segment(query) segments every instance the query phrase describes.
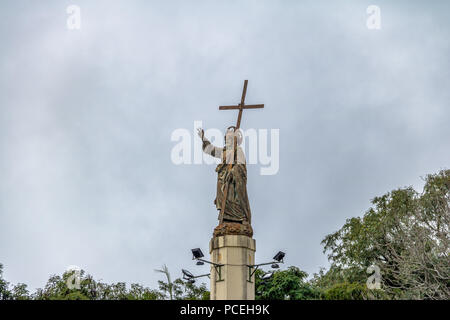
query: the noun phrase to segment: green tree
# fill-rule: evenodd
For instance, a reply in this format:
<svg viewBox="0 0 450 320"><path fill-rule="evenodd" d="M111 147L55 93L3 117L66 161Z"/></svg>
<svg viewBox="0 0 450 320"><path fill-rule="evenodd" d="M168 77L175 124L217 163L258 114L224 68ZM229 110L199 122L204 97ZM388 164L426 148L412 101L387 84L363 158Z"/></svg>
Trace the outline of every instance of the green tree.
<svg viewBox="0 0 450 320"><path fill-rule="evenodd" d="M30 294L27 288L27 285L22 283L18 283L20 284L15 285L12 290L12 299L15 300L29 300L30 298Z"/></svg>
<svg viewBox="0 0 450 320"><path fill-rule="evenodd" d="M131 287L128 293L128 300L158 300L162 298L162 295L157 290L153 290L143 286L139 284L133 283L135 284L131 284Z"/></svg>
<svg viewBox="0 0 450 320"><path fill-rule="evenodd" d="M357 283L342 282L338 283L323 291L321 298L325 300L366 300L368 296L368 289L365 284Z"/></svg>
<svg viewBox="0 0 450 320"><path fill-rule="evenodd" d="M79 274L79 287L75 284L68 286L71 281L70 277L74 276L74 271L65 272L62 276L52 275L43 289L38 289L32 298L39 300L156 300L162 298L162 294L155 290L153 290L138 284L131 284L130 289L127 289L126 283L120 282L109 284L94 280L92 276L87 274L82 269Z"/></svg>
<svg viewBox="0 0 450 320"><path fill-rule="evenodd" d="M163 269L167 277L168 283L159 280L160 290L154 290L136 283L131 283L129 290L125 282L120 282L109 284L101 281L97 281L83 270L76 273L74 270L65 272L61 275L51 275L44 287L36 290L36 292L30 295L26 285L22 283L17 284L10 289L10 284L3 279L3 265L0 263L0 300L22 300L26 299L45 300L153 300L164 299L171 296L175 299L194 300L209 300L209 292L204 284L198 286L193 283L185 281L179 278L172 282L168 268L165 265Z"/></svg>
<svg viewBox="0 0 450 320"><path fill-rule="evenodd" d="M450 299L449 283L450 265L449 254L450 198L450 169L425 177L424 191L420 194L410 187L398 189L372 200L373 207L368 210L362 218L349 218L341 229L325 237L322 243L332 265L329 271L316 277L315 281L325 291L334 288L347 297L355 297L359 295L348 295L342 291L344 284L349 288L359 289L358 284L363 285L368 276L364 274L368 267L375 264L381 269L384 297L407 299Z"/></svg>
<svg viewBox="0 0 450 320"><path fill-rule="evenodd" d="M204 283L198 286L193 283L178 278L174 282L175 287L176 285L178 295L177 293L176 299L187 300L210 300L210 294Z"/></svg>
<svg viewBox="0 0 450 320"><path fill-rule="evenodd" d="M62 276L54 275L50 276L50 277L43 289L38 289L34 295L34 299L41 300L85 300L89 299L89 296L85 294L86 290L85 286L82 286L84 275L84 271L80 271L80 289L74 288L69 288L67 284L69 282L69 278L74 274L74 271L65 272Z"/></svg>
<svg viewBox="0 0 450 320"><path fill-rule="evenodd" d="M168 296L170 300L173 300L175 295L176 296L180 294L181 294L181 289L176 285L172 282L170 273L168 267L165 265L163 265L162 269L157 269L154 271L164 274L166 278L166 282L159 280L158 282L160 291L165 295L163 296Z"/></svg>
<svg viewBox="0 0 450 320"><path fill-rule="evenodd" d="M10 290L9 289L9 282L3 279L3 266L0 262L0 300L8 300L12 299L12 294Z"/></svg>
<svg viewBox="0 0 450 320"><path fill-rule="evenodd" d="M319 292L310 284L306 281L307 273L294 266L290 266L287 270L280 270L273 272L272 276L268 279L263 279L264 272L258 269L255 273L255 289L256 287L255 298L258 300L294 300L317 299L320 297Z"/></svg>
<svg viewBox="0 0 450 320"><path fill-rule="evenodd" d="M209 292L204 284L197 286L193 283L178 278L173 281L171 279L171 275L167 266L163 265L162 269L154 270L157 272L163 273L165 275L166 281L159 280L158 283L159 287L159 291L162 297L167 299L168 298L171 300L209 300L210 293Z"/></svg>

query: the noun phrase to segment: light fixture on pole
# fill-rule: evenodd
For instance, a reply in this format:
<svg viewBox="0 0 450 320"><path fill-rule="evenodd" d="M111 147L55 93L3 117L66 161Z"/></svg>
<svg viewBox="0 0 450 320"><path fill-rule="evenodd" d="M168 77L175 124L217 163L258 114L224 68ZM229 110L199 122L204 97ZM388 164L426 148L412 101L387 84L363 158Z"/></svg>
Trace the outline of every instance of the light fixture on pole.
<svg viewBox="0 0 450 320"><path fill-rule="evenodd" d="M274 269L278 269L279 267L279 263L284 263L285 252L279 251L273 258L274 261L266 263L259 264L253 265L247 265L249 268L249 277L248 281L252 282L251 281L251 279L254 274L256 271L260 266L269 265Z"/></svg>
<svg viewBox="0 0 450 320"><path fill-rule="evenodd" d="M201 249L199 248L193 248L195 249L191 249L193 255L193 259L199 259L204 257L204 255Z"/></svg>
<svg viewBox="0 0 450 320"><path fill-rule="evenodd" d="M285 256L285 253L281 251L279 251L273 258L274 260L279 262L282 263L283 263L283 260Z"/></svg>
<svg viewBox="0 0 450 320"><path fill-rule="evenodd" d="M195 279L202 277L206 277L205 276L209 277L210 274L204 274L196 276L195 276L189 271L185 269L182 269L183 277L183 279L192 284L195 283Z"/></svg>
<svg viewBox="0 0 450 320"><path fill-rule="evenodd" d="M273 272L268 272L264 274L261 278L263 281L266 280L268 280L272 278L273 274Z"/></svg>
<svg viewBox="0 0 450 320"><path fill-rule="evenodd" d="M191 250L193 257L192 259L197 261L196 264L197 265L204 265L204 263L206 263L214 266L214 268L218 276L219 281L220 280L224 280L221 277L221 269L223 265L224 264L219 264L211 262L207 260L203 259L201 259L205 256L200 248L193 248L195 249L191 249Z"/></svg>

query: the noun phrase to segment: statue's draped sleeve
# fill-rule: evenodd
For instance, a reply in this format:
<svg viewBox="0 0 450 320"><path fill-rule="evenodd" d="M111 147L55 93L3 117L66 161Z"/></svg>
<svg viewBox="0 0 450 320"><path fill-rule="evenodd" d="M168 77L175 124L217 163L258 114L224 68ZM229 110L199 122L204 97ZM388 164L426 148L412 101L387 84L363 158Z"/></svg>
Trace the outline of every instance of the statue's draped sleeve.
<svg viewBox="0 0 450 320"><path fill-rule="evenodd" d="M203 140L203 151L208 154L214 157L222 159L223 152L222 148L217 147L211 144L210 141L205 138Z"/></svg>

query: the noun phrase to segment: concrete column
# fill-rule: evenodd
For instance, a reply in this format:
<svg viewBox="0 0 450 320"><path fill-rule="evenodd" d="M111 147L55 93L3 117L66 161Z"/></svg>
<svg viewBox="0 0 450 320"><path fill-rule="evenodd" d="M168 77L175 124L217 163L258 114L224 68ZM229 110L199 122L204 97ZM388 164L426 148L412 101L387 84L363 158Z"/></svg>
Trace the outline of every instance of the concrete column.
<svg viewBox="0 0 450 320"><path fill-rule="evenodd" d="M248 236L244 235L225 235L221 236L213 237L210 242L210 246L211 262L224 265L218 268L211 266L211 274L210 278L211 284L211 300L255 300L255 291L254 274L249 280L249 269L248 265L255 265L255 255L256 245L255 240Z"/></svg>

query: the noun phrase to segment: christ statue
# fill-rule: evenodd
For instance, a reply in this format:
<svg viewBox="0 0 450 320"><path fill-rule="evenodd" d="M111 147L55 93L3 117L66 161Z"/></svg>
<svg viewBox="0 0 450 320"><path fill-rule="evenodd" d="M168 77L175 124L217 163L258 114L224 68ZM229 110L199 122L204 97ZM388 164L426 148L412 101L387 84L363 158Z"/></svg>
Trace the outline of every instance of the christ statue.
<svg viewBox="0 0 450 320"><path fill-rule="evenodd" d="M225 134L225 146L221 148L212 145L209 140L205 138L203 129L198 128L198 134L203 142L203 151L212 156L221 159L220 164L215 168L218 175L217 184L217 192L214 202L219 213L219 225L215 230L215 235L221 234L221 226L225 227L224 230L229 233L233 230L233 232L243 232L252 237L253 232L251 226L251 214L247 192L247 172L245 156L241 146L243 140L243 136L240 127L243 111L246 109L257 109L264 108L264 104L256 104L246 105L245 102L248 80L245 80L241 100L238 105L233 105L219 106L219 110L239 110L236 126L228 127ZM237 230L234 230L234 226L238 226ZM227 226L230 227L227 231Z"/></svg>
<svg viewBox="0 0 450 320"><path fill-rule="evenodd" d="M208 139L204 135L204 130L198 127L198 134L203 142L203 151L212 156L221 159L221 163L215 168L218 175L217 184L217 191L214 203L219 213L219 222L230 222L246 224L251 224L251 214L246 186L247 182L247 173L245 156L241 146L243 138L241 131L232 126L227 129L225 136L225 146L222 148L212 145ZM226 201L223 200L226 196Z"/></svg>

